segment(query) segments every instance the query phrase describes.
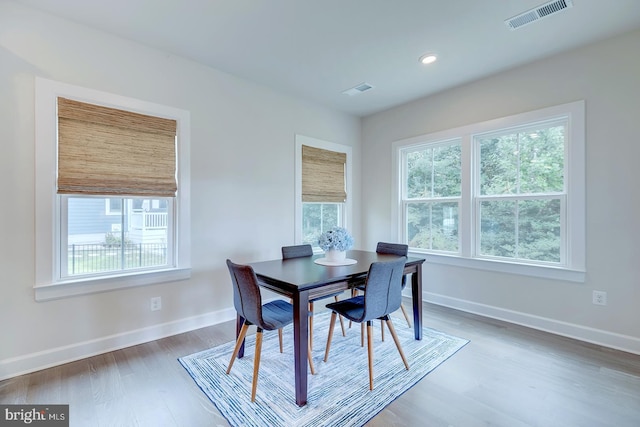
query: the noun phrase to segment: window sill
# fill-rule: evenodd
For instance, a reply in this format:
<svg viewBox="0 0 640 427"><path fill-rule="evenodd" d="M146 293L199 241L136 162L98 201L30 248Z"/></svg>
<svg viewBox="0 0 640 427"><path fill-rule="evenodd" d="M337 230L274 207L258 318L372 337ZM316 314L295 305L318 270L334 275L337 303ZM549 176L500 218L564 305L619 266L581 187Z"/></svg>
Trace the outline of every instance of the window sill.
<svg viewBox="0 0 640 427"><path fill-rule="evenodd" d="M183 280L187 279L191 277L191 268L177 268L167 270L148 272L139 272L115 276L75 280L62 281L50 284L34 286L35 300L39 302L63 298L97 293L167 282Z"/></svg>
<svg viewBox="0 0 640 427"><path fill-rule="evenodd" d="M445 265L476 269L481 270L520 275L581 283L585 282L586 271L584 271L552 266L545 266L529 264L513 263L502 261L479 259L464 258L450 255L433 254L411 251L411 253L424 258L428 263Z"/></svg>

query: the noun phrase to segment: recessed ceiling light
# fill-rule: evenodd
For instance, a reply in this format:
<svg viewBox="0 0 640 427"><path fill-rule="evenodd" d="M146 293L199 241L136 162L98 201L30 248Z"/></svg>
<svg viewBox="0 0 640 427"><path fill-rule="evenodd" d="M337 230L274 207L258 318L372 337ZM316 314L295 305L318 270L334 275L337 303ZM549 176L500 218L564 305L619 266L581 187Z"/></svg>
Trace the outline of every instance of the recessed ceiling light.
<svg viewBox="0 0 640 427"><path fill-rule="evenodd" d="M436 61L437 60L437 56L435 54L431 53L427 54L426 54L420 57L419 61L423 64L430 64Z"/></svg>

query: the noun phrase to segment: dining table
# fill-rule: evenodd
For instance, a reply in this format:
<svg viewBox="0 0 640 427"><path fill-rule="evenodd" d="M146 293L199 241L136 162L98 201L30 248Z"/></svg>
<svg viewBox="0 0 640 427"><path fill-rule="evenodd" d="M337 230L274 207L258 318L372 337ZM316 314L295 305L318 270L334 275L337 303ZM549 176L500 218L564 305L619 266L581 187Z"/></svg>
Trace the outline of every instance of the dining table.
<svg viewBox="0 0 640 427"><path fill-rule="evenodd" d="M291 299L294 313L293 325L295 386L295 398L297 405L304 406L307 402L308 381L307 376L309 301L324 296L329 296L341 291L346 291L363 284L371 264L375 262L383 262L398 259L397 255L358 250L349 250L346 255L346 265L326 265L320 264L324 259L322 253L307 257L252 262L248 264L252 267L262 287ZM416 340L422 340L422 265L426 259L408 256L403 273L411 275L411 292L413 304L413 327ZM237 334L244 319L238 316L237 323ZM242 347L238 357L244 356Z"/></svg>

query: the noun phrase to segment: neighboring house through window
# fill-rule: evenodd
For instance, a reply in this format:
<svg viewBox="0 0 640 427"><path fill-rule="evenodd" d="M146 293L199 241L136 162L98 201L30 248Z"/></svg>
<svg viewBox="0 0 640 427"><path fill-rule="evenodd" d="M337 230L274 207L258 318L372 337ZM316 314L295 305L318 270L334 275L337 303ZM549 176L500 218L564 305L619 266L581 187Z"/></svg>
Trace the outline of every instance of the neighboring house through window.
<svg viewBox="0 0 640 427"><path fill-rule="evenodd" d="M186 111L37 78L36 85L36 128L37 166L36 185L37 203L36 232L37 244L36 299L41 300L185 278L189 277L190 252L189 197L189 115Z"/></svg>
<svg viewBox="0 0 640 427"><path fill-rule="evenodd" d="M578 281L584 280L585 258L585 175L584 102L576 102L396 142L397 167L399 183L398 205L396 209L400 240L408 243L412 251L428 254L429 261Z"/></svg>

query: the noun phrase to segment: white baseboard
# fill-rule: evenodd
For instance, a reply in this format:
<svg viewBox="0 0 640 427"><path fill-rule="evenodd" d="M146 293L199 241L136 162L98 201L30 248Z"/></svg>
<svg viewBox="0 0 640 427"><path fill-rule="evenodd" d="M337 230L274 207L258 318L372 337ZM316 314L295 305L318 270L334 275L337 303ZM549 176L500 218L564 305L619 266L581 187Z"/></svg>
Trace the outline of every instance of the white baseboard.
<svg viewBox="0 0 640 427"><path fill-rule="evenodd" d="M462 311L500 320L563 336L631 353L640 355L640 339L634 337L569 323L501 308L427 292L423 292L423 301L456 309Z"/></svg>
<svg viewBox="0 0 640 427"><path fill-rule="evenodd" d="M0 360L0 380L6 379L93 356L163 338L235 319L236 311L232 308L227 309L135 330L78 343L7 359Z"/></svg>
<svg viewBox="0 0 640 427"><path fill-rule="evenodd" d="M235 319L236 313L233 308L218 311L109 336L12 358L0 360L0 381L6 379L89 357L182 333ZM640 355L640 339L633 337L568 323L460 299L424 292L423 301L483 316L500 320L595 344Z"/></svg>

